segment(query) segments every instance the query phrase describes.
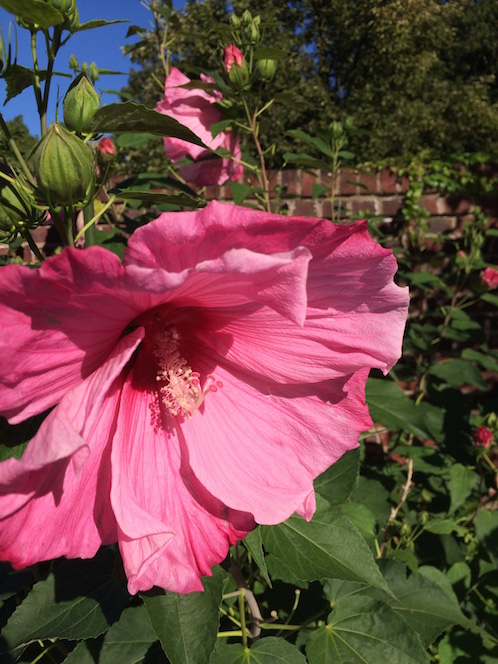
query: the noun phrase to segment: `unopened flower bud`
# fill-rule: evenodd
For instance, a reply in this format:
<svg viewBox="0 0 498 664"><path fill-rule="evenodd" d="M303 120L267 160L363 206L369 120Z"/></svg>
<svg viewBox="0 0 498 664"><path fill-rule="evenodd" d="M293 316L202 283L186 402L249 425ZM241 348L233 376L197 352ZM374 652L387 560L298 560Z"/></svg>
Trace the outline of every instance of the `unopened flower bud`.
<svg viewBox="0 0 498 664"><path fill-rule="evenodd" d="M111 163L115 158L115 147L113 142L109 137L105 137L100 140L97 146L97 158L100 163L105 164Z"/></svg>
<svg viewBox="0 0 498 664"><path fill-rule="evenodd" d="M33 155L33 167L39 189L51 205L56 206L60 205L65 206L83 202L87 197L94 182L95 172L92 150L82 140L59 124L53 123L35 148Z"/></svg>
<svg viewBox="0 0 498 664"><path fill-rule="evenodd" d="M99 97L86 73L81 73L73 82L69 88L63 101L63 109L64 121L69 130L81 133L87 130L93 117L98 109L99 105Z"/></svg>
<svg viewBox="0 0 498 664"><path fill-rule="evenodd" d="M227 72L230 72L233 64L235 64L240 67L243 63L244 59L243 53L238 48L235 44L231 44L224 49L224 66Z"/></svg>
<svg viewBox="0 0 498 664"><path fill-rule="evenodd" d="M36 225L38 214L35 207L35 200L31 190L22 177L17 175L5 164L0 164L0 241L7 241L17 234L20 229Z"/></svg>
<svg viewBox="0 0 498 664"><path fill-rule="evenodd" d="M473 433L473 439L476 446L486 448L490 446L492 441L494 437L492 431L486 426L482 425L477 428Z"/></svg>
<svg viewBox="0 0 498 664"><path fill-rule="evenodd" d="M232 27L232 28L236 29L240 28L241 24L241 21L239 17L234 13L235 14L231 14L230 19L230 23Z"/></svg>
<svg viewBox="0 0 498 664"><path fill-rule="evenodd" d="M257 67L262 80L267 82L271 80L274 76L276 71L276 64L275 60L269 59L258 60Z"/></svg>
<svg viewBox="0 0 498 664"><path fill-rule="evenodd" d="M251 23L251 25L246 28L245 35L247 40L249 44L254 45L258 44L261 39L260 31L258 27L255 23Z"/></svg>
<svg viewBox="0 0 498 664"><path fill-rule="evenodd" d="M89 65L88 72L91 79L94 82L98 80L100 76L99 70L95 62L91 61L93 62Z"/></svg>
<svg viewBox="0 0 498 664"><path fill-rule="evenodd" d="M79 68L79 63L77 57L72 54L69 59L69 68L73 70L73 71L77 71Z"/></svg>
<svg viewBox="0 0 498 664"><path fill-rule="evenodd" d="M242 17L241 21L243 26L246 27L252 24L252 15L250 11L249 10L245 10L242 15Z"/></svg>

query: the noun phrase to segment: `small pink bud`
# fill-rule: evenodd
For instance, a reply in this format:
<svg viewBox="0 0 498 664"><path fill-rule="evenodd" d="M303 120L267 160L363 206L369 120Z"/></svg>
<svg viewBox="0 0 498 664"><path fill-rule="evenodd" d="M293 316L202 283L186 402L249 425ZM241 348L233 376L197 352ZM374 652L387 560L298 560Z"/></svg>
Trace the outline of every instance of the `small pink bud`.
<svg viewBox="0 0 498 664"><path fill-rule="evenodd" d="M115 146L110 138L104 137L100 141L97 147L99 151L102 155L115 155Z"/></svg>
<svg viewBox="0 0 498 664"><path fill-rule="evenodd" d="M492 289L498 287L498 270L494 268L486 268L482 275L482 280L485 285Z"/></svg>
<svg viewBox="0 0 498 664"><path fill-rule="evenodd" d="M473 434L473 438L475 445L481 447L485 447L485 448L489 447L493 439L493 433L486 426L482 425L475 430Z"/></svg>
<svg viewBox="0 0 498 664"><path fill-rule="evenodd" d="M235 44L231 44L224 49L224 66L227 72L231 72L230 71L234 63L238 66L242 66L244 59L244 57L242 53Z"/></svg>

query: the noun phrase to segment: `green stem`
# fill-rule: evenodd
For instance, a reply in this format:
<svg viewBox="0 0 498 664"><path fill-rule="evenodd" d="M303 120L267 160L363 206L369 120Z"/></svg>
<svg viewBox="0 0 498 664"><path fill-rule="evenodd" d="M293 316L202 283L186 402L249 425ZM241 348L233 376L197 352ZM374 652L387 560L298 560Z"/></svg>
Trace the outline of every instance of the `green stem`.
<svg viewBox="0 0 498 664"><path fill-rule="evenodd" d="M54 208L50 208L50 213L52 221L56 230L59 235L64 246L68 246L69 242L65 226L60 217L58 213Z"/></svg>
<svg viewBox="0 0 498 664"><path fill-rule="evenodd" d="M44 260L44 258L37 246L29 230L27 228L20 233L26 240L32 252L38 259L42 263Z"/></svg>
<svg viewBox="0 0 498 664"><path fill-rule="evenodd" d="M247 632L245 616L245 601L244 599L245 589L241 587L238 602L239 606L240 618L242 634L242 639L244 648L248 647L247 646Z"/></svg>
<svg viewBox="0 0 498 664"><path fill-rule="evenodd" d="M46 132L46 111L43 107L43 104L38 64L37 53L36 38L37 32L32 30L31 35L31 48L33 64L33 77L34 75L33 87L37 105L38 112L40 119L41 135L43 136Z"/></svg>
<svg viewBox="0 0 498 664"><path fill-rule="evenodd" d="M97 243L96 240L96 229L94 223L90 223L93 218L95 214L94 207L94 203L92 200L88 205L83 208L84 227L86 228L88 223L87 231L85 233L85 247L93 246Z"/></svg>
<svg viewBox="0 0 498 664"><path fill-rule="evenodd" d="M258 173L258 178L264 193L264 204L267 212L271 212L271 208L269 192L269 184L264 155L258 136L258 132L257 113L253 116L250 111L247 103L244 97L241 96L246 113L247 119L252 131L253 138L260 161L260 173Z"/></svg>
<svg viewBox="0 0 498 664"><path fill-rule="evenodd" d="M90 219L78 233L76 236L75 241L76 242L81 238L83 234L87 232L88 230L103 214L115 201L117 197L116 195L112 195L108 201L102 209Z"/></svg>
<svg viewBox="0 0 498 664"><path fill-rule="evenodd" d="M0 112L0 126L6 137L10 149L19 162L24 173L29 182L33 185L35 185L35 180L28 167L13 138L3 117Z"/></svg>

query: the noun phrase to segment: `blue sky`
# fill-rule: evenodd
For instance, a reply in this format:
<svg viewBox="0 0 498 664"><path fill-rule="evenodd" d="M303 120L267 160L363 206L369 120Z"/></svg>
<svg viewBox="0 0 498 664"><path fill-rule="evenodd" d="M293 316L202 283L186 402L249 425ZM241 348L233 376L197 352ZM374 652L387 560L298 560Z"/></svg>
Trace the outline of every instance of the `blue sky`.
<svg viewBox="0 0 498 664"><path fill-rule="evenodd" d="M118 90L127 83L127 74L131 65L130 60L122 54L120 47L128 43L132 43L137 38L125 39L129 25L138 25L146 28L152 25L152 15L140 0L121 0L115 3L108 0L78 0L78 9L81 23L96 19L128 19L131 23L121 23L75 34L59 52L55 62L55 70L72 73L68 66L70 54L74 54L80 63L94 61L99 68L123 72L123 75L111 75L101 76L96 85L98 92L108 89ZM39 135L41 131L32 88L27 89L4 106L5 96L5 83L0 79L0 110L7 121L18 115L23 115L26 124L33 135ZM17 60L18 64L28 67L32 64L29 44L30 32L17 26L17 37L18 47ZM49 121L54 120L58 85L61 101L70 83L70 78L54 77L51 89L52 103L49 110ZM9 24L13 17L0 7L0 22L5 40L8 40ZM110 103L118 101L118 96L110 94L102 93L102 103ZM39 66L45 66L44 48L39 46ZM174 0L174 7L179 8L185 5L185 0Z"/></svg>

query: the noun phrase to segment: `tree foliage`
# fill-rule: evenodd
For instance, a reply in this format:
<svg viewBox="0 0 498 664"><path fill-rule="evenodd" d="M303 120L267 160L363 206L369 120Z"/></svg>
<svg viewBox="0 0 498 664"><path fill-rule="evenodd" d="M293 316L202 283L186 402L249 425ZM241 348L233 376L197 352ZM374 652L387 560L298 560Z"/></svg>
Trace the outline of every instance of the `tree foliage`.
<svg viewBox="0 0 498 664"><path fill-rule="evenodd" d="M287 51L287 58L279 63L276 76L267 87L257 83L249 93L255 106L282 92L290 94L294 102L284 108L276 103L261 118L268 141L277 145L277 157L291 148L287 138L282 139L285 129L302 129L311 134L327 127L331 121L351 119L355 128L349 145L360 161L397 157L425 150L446 154L454 152L498 150L498 87L496 78L497 56L498 7L493 0L387 0L291 0L287 3L257 0L230 3L225 0L187 1L186 8L169 20L167 42L171 62L190 75L219 70L223 47L232 41L228 17L231 9L240 16L245 9L261 16L264 26L264 43ZM153 108L161 96L164 71L159 52L164 25L161 20L154 29L143 34L143 41L130 50L132 61L141 67L131 73L127 93Z"/></svg>

